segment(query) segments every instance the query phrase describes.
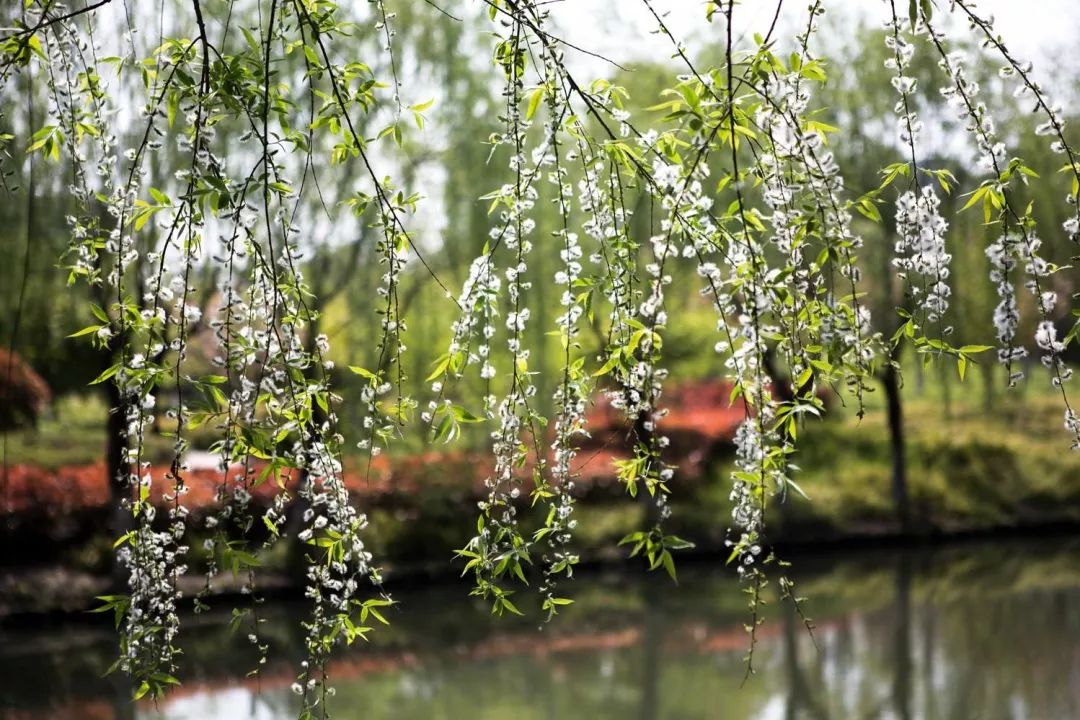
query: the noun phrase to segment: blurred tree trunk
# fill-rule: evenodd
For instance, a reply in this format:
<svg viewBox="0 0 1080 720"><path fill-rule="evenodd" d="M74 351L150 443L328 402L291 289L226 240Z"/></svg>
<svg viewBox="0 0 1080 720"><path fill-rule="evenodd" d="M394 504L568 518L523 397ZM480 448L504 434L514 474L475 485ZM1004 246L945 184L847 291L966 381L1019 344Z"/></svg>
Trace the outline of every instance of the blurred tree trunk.
<svg viewBox="0 0 1080 720"><path fill-rule="evenodd" d="M775 348L769 346L763 355L762 360L763 367L770 379L775 397L784 403L793 403L796 397L792 382L782 376L776 363L775 352ZM798 389L802 391L803 387Z"/></svg>
<svg viewBox="0 0 1080 720"><path fill-rule="evenodd" d="M298 491L309 483L309 472L305 469L300 472L295 497L286 510L286 535L288 539L286 558L286 568L289 578L300 584L305 583L307 564L307 544L299 539L299 534L304 528L304 515L309 507L309 502ZM321 331L320 316L316 314L310 319L305 340L305 353L310 357L314 357L317 344L317 338ZM312 422L317 425L323 423L326 418L320 407L314 403L312 410ZM307 368L304 374L307 381L315 381L317 373L323 372L323 368L316 367L314 363Z"/></svg>
<svg viewBox="0 0 1080 720"><path fill-rule="evenodd" d="M906 471L906 450L900 377L894 363L897 354L895 350L890 353L890 361L881 373L880 378L886 395L887 415L891 460L891 486L895 509L901 533L907 535L911 530L911 521L909 503L909 494Z"/></svg>
<svg viewBox="0 0 1080 720"><path fill-rule="evenodd" d="M810 391L806 386L795 388L793 379L788 379L783 377L776 363L775 348L769 345L762 357L763 367L771 381L773 394L781 403L792 404L796 401L796 390L800 395ZM777 510L781 527L788 525L791 513L789 503L782 501L777 505ZM785 439L790 439L788 426L786 422L780 432ZM807 381L808 385L814 382L812 378Z"/></svg>
<svg viewBox="0 0 1080 720"><path fill-rule="evenodd" d="M112 516L109 530L113 538L119 538L130 530L132 518L130 510L125 507L123 501L127 496L128 490L127 476L130 470L127 464L127 410L126 403L120 390L116 383L110 380L102 384L105 393L108 410L106 429L106 443L105 454L107 479ZM117 592L125 591L127 580L126 574L115 553L112 556L112 580L114 588Z"/></svg>
<svg viewBox="0 0 1080 720"><path fill-rule="evenodd" d="M988 412L992 411L995 403L994 370L994 362L984 362L980 364L983 389L983 405L984 411Z"/></svg>
<svg viewBox="0 0 1080 720"><path fill-rule="evenodd" d="M885 364L879 375L886 397L886 415L889 437L891 464L891 488L897 520L901 534L906 535L910 532L909 496L906 469L906 442L903 418L903 403L901 393L901 377L897 367L902 348L899 342L904 342L902 337L898 343L890 345ZM887 316L892 317L892 321L886 330L885 337L893 337L902 326L901 317L894 309L887 309ZM884 260L883 281L891 283L891 259L887 256ZM914 365L921 383L924 374L922 364L916 355ZM910 313L912 309L910 297L904 297L900 305Z"/></svg>
<svg viewBox="0 0 1080 720"><path fill-rule="evenodd" d="M114 673L111 683L112 689L112 698L113 720L136 720L136 703L132 701L134 688L129 678L124 673Z"/></svg>
<svg viewBox="0 0 1080 720"><path fill-rule="evenodd" d="M952 367L943 362L938 369L942 390L942 397L944 417L948 421L952 419Z"/></svg>

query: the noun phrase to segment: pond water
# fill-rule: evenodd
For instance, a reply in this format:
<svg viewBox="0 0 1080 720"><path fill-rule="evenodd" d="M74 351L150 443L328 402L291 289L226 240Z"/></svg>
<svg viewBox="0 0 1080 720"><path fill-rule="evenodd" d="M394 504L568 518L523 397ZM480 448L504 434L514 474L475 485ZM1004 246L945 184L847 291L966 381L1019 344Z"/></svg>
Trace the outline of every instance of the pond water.
<svg viewBox="0 0 1080 720"><path fill-rule="evenodd" d="M587 572L571 586L577 602L542 630L535 620L495 619L467 597L464 584L399 591L400 609L370 643L343 653L330 668L338 691L331 708L334 718L376 720L707 719L1067 720L1080 717L1080 542L1061 538L947 548L933 552L879 553L797 557L793 571L816 629L812 638L790 607L772 603L752 661L757 674L746 680L745 598L719 563L687 562L681 566L679 587L657 574ZM191 618L185 629L184 685L160 705L128 703L117 679L99 677L114 651L109 628L89 624L0 630L0 718L72 720L282 720L295 717L295 698L290 691L301 638L294 628L304 611L302 604L266 606L266 635L276 648L259 678L245 677L253 660L245 638L227 633L228 611Z"/></svg>

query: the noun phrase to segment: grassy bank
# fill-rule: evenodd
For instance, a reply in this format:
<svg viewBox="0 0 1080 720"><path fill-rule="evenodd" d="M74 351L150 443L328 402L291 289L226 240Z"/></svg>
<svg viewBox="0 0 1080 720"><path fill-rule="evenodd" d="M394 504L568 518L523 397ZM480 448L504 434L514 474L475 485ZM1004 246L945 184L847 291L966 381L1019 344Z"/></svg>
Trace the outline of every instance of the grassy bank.
<svg viewBox="0 0 1080 720"><path fill-rule="evenodd" d="M912 534L922 537L1031 529L1052 526L1080 526L1080 452L1070 449L1068 435L1063 431L1061 398L1048 391L1003 392L989 398L971 384L946 388L938 381L918 389L911 384L903 390L908 494L911 506ZM810 421L801 432L792 476L810 499L793 494L773 505L768 520L772 540L791 545L899 536L900 530L892 491L891 450L882 392L867 394L865 414L860 420L852 403L834 408L828 419ZM719 457L705 478L674 496L671 530L707 549L721 548L730 519L729 487L732 457ZM607 553L622 535L640 528L642 510L629 502L584 504L579 507L579 540L587 553Z"/></svg>
<svg viewBox="0 0 1080 720"><path fill-rule="evenodd" d="M986 397L971 385L948 388L935 381L918 390L911 384L903 391L909 494L916 535L929 536L1080 524L1080 453L1070 450L1062 427L1060 397L1030 389L1024 394L1000 394L988 409ZM793 494L774 505L769 518L770 538L787 546L889 536L899 533L891 486L889 441L881 392L868 393L865 417L859 419L850 403L836 406L827 419L810 421L800 433L794 477L810 500ZM475 530L475 499L464 476L457 485L449 466L438 473L438 483L422 483L426 490L394 497L392 502L365 508L371 520L370 539L374 552L391 568L439 573L453 572L452 554ZM68 402L36 432L9 436L9 461L36 462L46 467L98 459L104 438L97 406ZM730 516L729 489L730 453L720 453L703 477L681 482L673 496L673 515L668 530L695 542L701 550L722 550ZM644 507L615 488L594 488L577 504L576 548L585 559L615 560L625 555L617 540L643 526ZM111 541L105 536L65 549L56 561L77 569L98 573L109 566ZM538 523L535 512L523 522ZM278 564L271 556L269 571Z"/></svg>

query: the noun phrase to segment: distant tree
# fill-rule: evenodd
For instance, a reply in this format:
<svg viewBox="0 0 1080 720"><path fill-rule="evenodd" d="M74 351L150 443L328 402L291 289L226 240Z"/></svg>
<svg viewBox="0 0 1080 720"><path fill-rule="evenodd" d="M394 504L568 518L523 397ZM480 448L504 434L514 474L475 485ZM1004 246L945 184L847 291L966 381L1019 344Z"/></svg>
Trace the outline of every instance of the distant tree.
<svg viewBox="0 0 1080 720"><path fill-rule="evenodd" d="M0 431L9 431L20 427L35 426L41 416L47 409L52 399L52 395L48 385L21 357L0 347Z"/></svg>

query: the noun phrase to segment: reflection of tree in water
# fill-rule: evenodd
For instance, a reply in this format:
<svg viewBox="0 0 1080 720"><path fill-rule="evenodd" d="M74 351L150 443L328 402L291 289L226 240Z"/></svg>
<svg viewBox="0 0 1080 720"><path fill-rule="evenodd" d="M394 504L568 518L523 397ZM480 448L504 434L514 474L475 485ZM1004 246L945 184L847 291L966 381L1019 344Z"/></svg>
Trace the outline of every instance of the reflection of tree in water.
<svg viewBox="0 0 1080 720"><path fill-rule="evenodd" d="M1043 564L1025 550L1002 560L1010 565L1014 573L1013 586L1021 591L1013 595L997 594L985 586L974 589L982 598L976 609L961 600L945 603L936 609L938 657L955 659L951 662L943 662L935 675L936 683L930 694L946 689L952 695L947 717L964 717L972 707L994 708L1000 717L1055 718L1080 717L1080 691L1075 681L1080 659L1080 614L1077 610L1076 594L1068 591L1069 576Z"/></svg>
<svg viewBox="0 0 1080 720"><path fill-rule="evenodd" d="M815 691L800 663L799 650L799 635L806 632L805 625L797 615L795 608L792 603L783 603L783 650L785 671L788 687L785 720L797 720L800 716L799 709L804 710L803 716L807 716L816 720L827 720L830 716L814 696ZM819 648L815 642L813 649L816 653Z"/></svg>
<svg viewBox="0 0 1080 720"><path fill-rule="evenodd" d="M821 650L816 653L805 638L800 638L796 619L785 614L783 645L787 720L849 717L948 720L1023 718L1045 720L1080 716L1080 689L1074 680L1080 668L1080 612L1077 608L1077 566L1067 547L1039 558L1020 546L1004 557L998 552L955 553L946 561L902 552L890 569L876 571L877 579L857 591L861 599L838 621L823 623Z"/></svg>
<svg viewBox="0 0 1080 720"><path fill-rule="evenodd" d="M911 720L911 681L912 669L911 646L911 559L908 553L902 552L899 557L896 571L895 592L894 666L893 699L896 713L900 720Z"/></svg>
<svg viewBox="0 0 1080 720"><path fill-rule="evenodd" d="M646 583L643 587L645 607L643 623L642 650L643 654L642 673L642 694L640 714L641 720L658 720L660 716L660 684L662 667L664 622L665 609L664 604L664 594L658 583Z"/></svg>
<svg viewBox="0 0 1080 720"><path fill-rule="evenodd" d="M582 581L577 600L558 621L538 632L535 621L497 622L446 587L401 594L403 608L383 638L356 649L331 669L338 685L338 716L381 720L484 718L488 720L659 720L782 717L786 720L947 720L1062 719L1080 716L1080 561L1068 544L1040 556L1014 544L1004 556L997 547L934 554L874 555L860 564L847 561L801 579L817 624L817 649L791 609L777 603L777 616L764 625L755 676L742 686L745 609L718 573L684 568L677 588L629 575ZM0 637L0 719L34 717L123 720L194 717L218 720L228 704L233 718L290 718L294 696L288 691L301 638L289 620L296 607L268 606L266 635L283 661L265 669L261 680L243 678L255 660L242 636L223 641L222 620L203 615L188 637L185 660L191 668L178 705L161 715L126 702L127 692L94 670L107 664L115 646L109 630L42 630L34 636ZM36 652L14 652L29 645L27 637L40 639Z"/></svg>

